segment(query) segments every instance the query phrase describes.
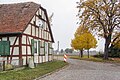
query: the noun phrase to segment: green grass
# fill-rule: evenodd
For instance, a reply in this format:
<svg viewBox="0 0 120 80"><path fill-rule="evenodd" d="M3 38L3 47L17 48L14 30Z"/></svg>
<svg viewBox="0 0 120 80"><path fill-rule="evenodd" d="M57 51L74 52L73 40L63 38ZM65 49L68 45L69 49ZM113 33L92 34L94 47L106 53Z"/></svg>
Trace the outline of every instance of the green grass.
<svg viewBox="0 0 120 80"><path fill-rule="evenodd" d="M64 66L68 64L69 63L66 63L62 61L52 61L54 62L49 62L40 64L35 68L34 69L26 68L22 70L16 71L12 70L14 71L9 71L0 73L0 80L32 80L41 76L48 73L56 70L63 67Z"/></svg>
<svg viewBox="0 0 120 80"><path fill-rule="evenodd" d="M116 63L120 63L120 61L116 60L110 60L112 59L107 60L103 60L103 58L98 58L91 56L88 58L88 56L83 56L83 58L81 58L78 56L69 56L69 58L82 60L92 61L97 62L105 62L114 63L112 62Z"/></svg>

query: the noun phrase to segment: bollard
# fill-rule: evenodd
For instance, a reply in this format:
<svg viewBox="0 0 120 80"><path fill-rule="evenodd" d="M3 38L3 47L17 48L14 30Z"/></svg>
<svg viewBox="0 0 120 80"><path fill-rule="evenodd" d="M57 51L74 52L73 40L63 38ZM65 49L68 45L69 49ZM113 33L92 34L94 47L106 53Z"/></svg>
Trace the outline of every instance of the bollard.
<svg viewBox="0 0 120 80"><path fill-rule="evenodd" d="M68 55L64 54L64 62L68 61L67 60L67 56Z"/></svg>

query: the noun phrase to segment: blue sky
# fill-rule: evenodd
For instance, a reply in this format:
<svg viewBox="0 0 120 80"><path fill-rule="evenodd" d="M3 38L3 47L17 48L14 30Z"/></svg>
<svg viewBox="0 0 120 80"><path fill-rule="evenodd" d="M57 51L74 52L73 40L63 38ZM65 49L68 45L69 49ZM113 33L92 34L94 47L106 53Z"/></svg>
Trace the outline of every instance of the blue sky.
<svg viewBox="0 0 120 80"><path fill-rule="evenodd" d="M76 2L80 0L0 0L0 4L12 3L25 2L31 1L35 2L39 4L45 8L46 8L49 15L53 13L54 13L53 20L52 24L54 25L50 27L52 27L53 34L55 41L54 46L53 44L55 51L57 48L57 41L61 42L60 43L60 49L70 48L71 39L74 37L74 33L78 26L76 23L77 23L77 16L76 18L77 13L78 9L77 11L76 4L77 6ZM100 39L98 43L99 46L98 46L96 50L103 50L103 41L104 43L103 39Z"/></svg>

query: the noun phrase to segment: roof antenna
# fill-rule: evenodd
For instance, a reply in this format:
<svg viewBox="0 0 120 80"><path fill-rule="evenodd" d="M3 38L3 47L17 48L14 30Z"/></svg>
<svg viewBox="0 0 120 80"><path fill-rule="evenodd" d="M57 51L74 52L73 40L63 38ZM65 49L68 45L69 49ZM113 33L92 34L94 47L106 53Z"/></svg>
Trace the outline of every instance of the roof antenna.
<svg viewBox="0 0 120 80"><path fill-rule="evenodd" d="M54 13L52 13L49 18L48 17L51 27L52 25L52 19L54 15Z"/></svg>

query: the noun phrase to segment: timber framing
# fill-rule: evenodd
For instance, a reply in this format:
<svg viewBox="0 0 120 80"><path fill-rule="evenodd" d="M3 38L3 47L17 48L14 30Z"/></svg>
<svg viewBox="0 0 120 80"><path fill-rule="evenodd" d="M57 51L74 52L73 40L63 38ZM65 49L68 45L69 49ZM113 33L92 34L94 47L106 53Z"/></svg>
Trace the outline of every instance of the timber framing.
<svg viewBox="0 0 120 80"><path fill-rule="evenodd" d="M11 63L12 65L12 60L17 59L19 59L19 65L27 65L29 62L29 58L34 58L34 62L36 63L40 63L48 61L51 61L52 53L53 48L50 47L52 47L52 43L54 43L53 35L52 32L49 21L46 9L45 9L38 4L31 2L25 2L27 3L22 3L14 4L4 5L3 8L0 8L0 11L14 6L15 8L16 9L11 9L11 11L14 12L10 14L14 14L20 17L21 19L20 23L10 23L11 25L12 26L6 25L8 26L5 26L0 23L0 41L10 41L10 55L8 56L5 55L0 57L0 58L4 58L7 57L8 62L6 63ZM16 12L21 10L24 13L22 14L17 15L18 12ZM10 22L8 21L6 20L4 23L8 24ZM15 16L15 21L17 19L19 22L19 18L16 18ZM23 8L19 8L21 7L17 5L19 5L23 6ZM32 53L34 48L35 51L34 54ZM24 6L27 9L25 10L24 11ZM24 15L25 12L26 13L29 15ZM7 15L9 14L2 12ZM13 15L11 18L14 17ZM34 41L34 43L31 42ZM48 45L51 44L51 46ZM24 59L23 60L23 61L20 60ZM14 19L10 19L13 20L14 20ZM13 28L8 28L11 27ZM35 45L32 45L33 44Z"/></svg>

